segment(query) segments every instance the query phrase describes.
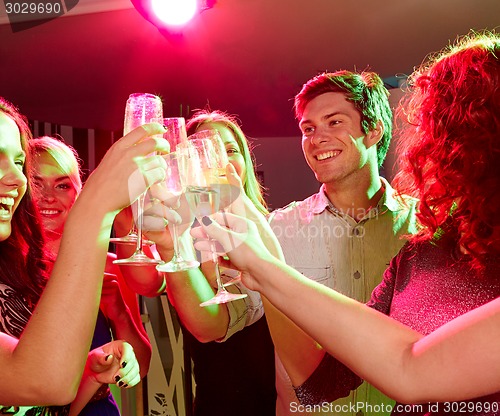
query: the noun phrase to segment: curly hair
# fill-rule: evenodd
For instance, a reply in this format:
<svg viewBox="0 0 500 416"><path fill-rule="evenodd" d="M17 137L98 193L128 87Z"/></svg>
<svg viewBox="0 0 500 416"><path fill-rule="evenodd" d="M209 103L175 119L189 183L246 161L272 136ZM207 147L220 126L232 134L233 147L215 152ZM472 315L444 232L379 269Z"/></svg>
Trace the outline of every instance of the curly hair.
<svg viewBox="0 0 500 416"><path fill-rule="evenodd" d="M500 254L500 192L500 98L500 37L492 32L474 33L459 38L440 53L430 57L408 80L412 91L397 114L407 120L407 127L400 138L398 147L400 156L401 170L395 180L400 190L417 196L420 200L420 211L418 218L423 227L415 239L422 240L445 236L469 253L472 266L481 268L489 254Z"/></svg>
<svg viewBox="0 0 500 416"><path fill-rule="evenodd" d="M383 123L384 133L377 145L377 157L378 165L382 166L389 147L392 135L392 112L388 99L389 93L379 75L373 72L364 71L359 73L344 70L331 73L325 72L314 77L304 84L301 90L295 97L294 101L295 117L300 120L307 104L315 98L329 92L339 92L345 94L347 100L351 101L361 117L361 128L365 134L374 129L379 121Z"/></svg>
<svg viewBox="0 0 500 416"><path fill-rule="evenodd" d="M188 135L195 133L198 128L204 124L215 123L219 123L228 128L232 133L240 149L243 156L246 169L246 175L243 186L246 194L258 210L265 215L268 211L266 203L263 196L263 188L257 179L254 168L255 162L247 137L244 134L236 117L221 111L213 111L206 109L197 111L186 123L186 127Z"/></svg>
<svg viewBox="0 0 500 416"><path fill-rule="evenodd" d="M0 243L0 281L8 285L24 296L28 302L33 305L37 302L46 282L48 270L44 248L44 241L40 218L33 199L30 181L30 157L28 149L29 143L32 137L26 118L20 114L17 108L5 99L0 96L0 111L13 120L19 129L22 149L26 152L26 161L23 167L23 173L28 178L26 192L19 204L12 219L12 231L10 237Z"/></svg>

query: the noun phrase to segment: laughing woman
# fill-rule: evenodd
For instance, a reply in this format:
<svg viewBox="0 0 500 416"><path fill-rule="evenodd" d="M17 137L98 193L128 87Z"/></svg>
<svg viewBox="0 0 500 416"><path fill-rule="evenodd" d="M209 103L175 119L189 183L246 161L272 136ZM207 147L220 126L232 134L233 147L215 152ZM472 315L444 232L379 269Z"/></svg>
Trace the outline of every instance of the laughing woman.
<svg viewBox="0 0 500 416"><path fill-rule="evenodd" d="M38 215L34 205L29 177L30 161L28 147L30 132L25 119L12 104L0 97L0 282L2 286L2 314L0 337L0 366L3 372L0 380L0 409L4 411L11 406L39 406L26 412L33 414L48 414L45 406L71 403L78 393L86 395L104 381L98 374L103 373L107 382L121 382L130 386L139 382L139 369L132 350L127 343L115 342L89 353L90 342L95 325L109 236L114 216L130 202L131 196L135 197L145 190L140 181L130 196L129 187L131 175L143 176L148 184L162 179L165 174L162 157L148 156L151 152L168 150L168 143L161 139L146 138L164 131L161 126L152 124L135 130L112 146L97 169L93 172L67 220L58 258L52 269L51 278L47 280L49 267L45 261L44 242ZM16 311L27 306L32 313L28 323ZM19 340L5 333L5 328L18 332ZM138 169L138 161L147 161L147 168ZM83 370L89 377L80 385ZM78 246L72 244L77 239Z"/></svg>

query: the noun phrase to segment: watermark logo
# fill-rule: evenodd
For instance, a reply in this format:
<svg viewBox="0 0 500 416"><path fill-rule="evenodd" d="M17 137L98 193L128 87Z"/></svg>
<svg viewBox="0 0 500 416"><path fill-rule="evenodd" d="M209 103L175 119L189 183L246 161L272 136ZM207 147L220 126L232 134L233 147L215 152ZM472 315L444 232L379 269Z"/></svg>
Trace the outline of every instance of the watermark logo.
<svg viewBox="0 0 500 416"><path fill-rule="evenodd" d="M392 405L383 403L377 404L372 404L365 402L354 402L346 404L339 404L324 402L319 404L309 405L304 405L297 402L290 402L290 413L296 413L313 412L339 415L362 414L375 414L386 415L391 413L393 409Z"/></svg>
<svg viewBox="0 0 500 416"><path fill-rule="evenodd" d="M78 4L79 0L3 0L5 11L13 32L17 32L28 29L43 24L56 18L62 16L71 10Z"/></svg>
<svg viewBox="0 0 500 416"><path fill-rule="evenodd" d="M405 404L397 403L394 405L380 403L376 404L365 402L354 402L346 404L338 404L325 402L317 404L302 404L295 402L290 402L290 412L294 413L313 412L334 415L369 414L374 415L387 415L394 411L398 414L444 414L448 415L490 413L498 413L500 406L500 402L466 401L460 402L442 402L444 403L431 402L419 404Z"/></svg>

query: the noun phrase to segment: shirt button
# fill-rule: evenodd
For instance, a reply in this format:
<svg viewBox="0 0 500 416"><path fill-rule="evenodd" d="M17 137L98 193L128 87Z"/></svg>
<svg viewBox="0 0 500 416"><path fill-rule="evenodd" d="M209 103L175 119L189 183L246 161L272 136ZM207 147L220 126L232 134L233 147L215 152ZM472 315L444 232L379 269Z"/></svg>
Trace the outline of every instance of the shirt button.
<svg viewBox="0 0 500 416"><path fill-rule="evenodd" d="M354 279L358 279L362 276L361 275L359 271L356 271L353 275Z"/></svg>

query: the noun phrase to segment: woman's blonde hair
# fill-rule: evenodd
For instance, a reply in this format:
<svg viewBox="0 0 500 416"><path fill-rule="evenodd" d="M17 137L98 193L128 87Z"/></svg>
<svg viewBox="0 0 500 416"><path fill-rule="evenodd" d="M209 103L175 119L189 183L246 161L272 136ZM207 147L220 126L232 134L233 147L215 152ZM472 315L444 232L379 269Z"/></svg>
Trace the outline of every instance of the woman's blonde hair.
<svg viewBox="0 0 500 416"><path fill-rule="evenodd" d="M33 156L43 153L49 154L59 166L64 173L67 174L78 194L79 194L82 188L81 169L81 165L80 160L76 151L73 147L56 138L48 136L44 136L30 140L30 151Z"/></svg>
<svg viewBox="0 0 500 416"><path fill-rule="evenodd" d="M213 123L219 123L228 128L233 134L243 156L246 169L246 175L243 186L246 194L258 210L265 215L269 212L263 196L264 189L257 179L255 172L255 161L247 138L243 132L235 116L233 116L221 111L213 111L206 109L197 111L186 123L186 127L188 135L195 133L201 125Z"/></svg>

